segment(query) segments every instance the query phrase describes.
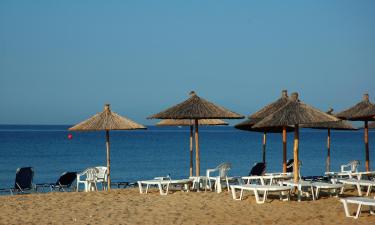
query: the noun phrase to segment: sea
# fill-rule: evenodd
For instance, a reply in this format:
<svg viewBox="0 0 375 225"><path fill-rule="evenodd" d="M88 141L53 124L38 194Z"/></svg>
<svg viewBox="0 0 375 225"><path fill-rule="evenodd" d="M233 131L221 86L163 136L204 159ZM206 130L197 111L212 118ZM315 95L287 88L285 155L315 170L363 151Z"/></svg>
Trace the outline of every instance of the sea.
<svg viewBox="0 0 375 225"><path fill-rule="evenodd" d="M0 125L0 188L6 188L14 186L16 168L30 166L35 170L34 183L54 183L64 171L82 171L87 168L106 164L106 154L105 135L104 131L92 132L74 132L68 131L69 125ZM189 176L189 127L164 127L148 126L147 130L125 131L110 131L111 155L111 176L113 181L126 181L130 182L168 175L172 178L183 178ZM200 127L199 131L201 170L201 175L205 174L206 169L215 167L222 162L229 162L233 165L229 175L236 176L247 176L254 163L262 161L262 133L242 131L229 126L227 127ZM324 175L327 151L326 147L327 135L327 130L301 129L300 134L299 155L302 162L301 172L303 176ZM356 131L331 131L331 171L338 171L341 164L345 164L352 160L360 160L360 170L364 171L365 154L363 129ZM267 172L280 172L282 168L282 139L281 134L267 134L266 158L267 166ZM375 167L375 132L371 130L369 135L370 149L370 159ZM287 154L288 159L293 157L293 133L288 133Z"/></svg>

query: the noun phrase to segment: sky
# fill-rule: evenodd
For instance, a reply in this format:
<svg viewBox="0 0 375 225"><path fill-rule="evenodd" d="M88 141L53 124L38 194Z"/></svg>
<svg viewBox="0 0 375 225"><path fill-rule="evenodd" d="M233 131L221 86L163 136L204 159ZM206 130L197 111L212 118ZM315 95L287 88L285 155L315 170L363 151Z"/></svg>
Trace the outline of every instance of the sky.
<svg viewBox="0 0 375 225"><path fill-rule="evenodd" d="M298 92L301 100L324 111L331 107L338 111L345 109L359 102L365 92L369 93L371 102L375 100L375 1L318 0L314 1L143 1L26 1L0 0L0 124L75 124L102 110L105 103L110 103L113 111L148 126L156 122L145 118L186 99L190 90L195 90L199 96L243 115L248 115L279 98L283 89L287 89L289 93Z"/></svg>

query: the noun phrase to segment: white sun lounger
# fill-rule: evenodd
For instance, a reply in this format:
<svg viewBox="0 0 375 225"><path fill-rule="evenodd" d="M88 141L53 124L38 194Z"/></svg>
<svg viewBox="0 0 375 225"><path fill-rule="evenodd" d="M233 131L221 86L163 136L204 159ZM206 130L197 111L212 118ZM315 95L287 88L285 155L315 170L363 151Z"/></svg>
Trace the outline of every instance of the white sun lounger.
<svg viewBox="0 0 375 225"><path fill-rule="evenodd" d="M304 193L307 195L308 195L309 197L310 193L307 192L303 192L302 188L303 189L310 189L311 193L311 195L312 199L315 200L315 198L313 182L301 180L300 181L296 183L292 180L287 180L289 181L280 181L279 183L282 185L284 185L292 187L297 187L298 193L298 200L300 203L301 199L301 195Z"/></svg>
<svg viewBox="0 0 375 225"><path fill-rule="evenodd" d="M359 196L362 196L362 193L361 188L363 187L367 187L366 197L367 195L368 197L371 191L372 187L375 187L375 181L365 180L358 180L354 178L349 178L351 179L342 179L338 180L339 182L344 184L345 185L349 185L356 186L358 193ZM341 195L343 193L344 189L344 187L341 191Z"/></svg>
<svg viewBox="0 0 375 225"><path fill-rule="evenodd" d="M289 201L290 199L290 192L292 189L292 187L275 185L262 185L247 184L243 185L231 185L232 196L234 200L242 200L243 195L243 191L246 190L253 191L255 196L256 201L259 205L263 203L267 200L267 196L269 192L279 192L280 194L280 200L284 200ZM236 192L237 189L241 191L240 193L240 197L238 198L237 199ZM258 192L263 192L263 196L261 200ZM282 196L286 191L286 198L285 200Z"/></svg>
<svg viewBox="0 0 375 225"><path fill-rule="evenodd" d="M183 185L185 188L185 190L189 190L191 183L192 185L193 179L187 179L173 180L169 180L155 179L153 180L138 181L139 190L141 194L145 193L147 194L150 186L157 186L159 189L160 195L167 195L169 190L170 185ZM143 189L143 185L146 185L146 189L144 191Z"/></svg>
<svg viewBox="0 0 375 225"><path fill-rule="evenodd" d="M372 206L375 206L375 199L373 199L362 197L350 197L346 198L343 198L339 200L343 203L346 216L346 217L350 217L356 219L358 218L361 212L362 205L363 206L369 206L370 208L370 214L375 215L374 211L372 210ZM357 211L355 216L352 216L349 211L348 206L349 203L354 204L358 204L358 206Z"/></svg>
<svg viewBox="0 0 375 225"><path fill-rule="evenodd" d="M250 184L252 180L253 181L258 181L263 185L270 184L270 185L278 183L276 182L278 181L287 180L293 178L293 175L290 173L274 173L272 174L267 174L263 176L243 176L242 178L245 182L246 184Z"/></svg>
<svg viewBox="0 0 375 225"><path fill-rule="evenodd" d="M315 189L315 198L317 199L319 198L319 194L321 190L329 190L337 195L335 196L338 197L338 193L340 193L336 190L341 189L345 186L342 184L336 184L320 182L312 182L312 184Z"/></svg>

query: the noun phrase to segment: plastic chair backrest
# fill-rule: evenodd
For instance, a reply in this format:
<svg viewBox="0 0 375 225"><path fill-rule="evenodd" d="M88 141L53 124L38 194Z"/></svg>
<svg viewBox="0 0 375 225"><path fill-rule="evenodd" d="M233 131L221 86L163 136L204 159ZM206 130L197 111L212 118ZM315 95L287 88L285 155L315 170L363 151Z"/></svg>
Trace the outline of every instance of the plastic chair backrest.
<svg viewBox="0 0 375 225"><path fill-rule="evenodd" d="M264 175L264 174L266 170L266 164L262 162L257 162L259 163L255 163L252 168L249 174L249 176L260 176Z"/></svg>
<svg viewBox="0 0 375 225"><path fill-rule="evenodd" d="M226 163L228 162L224 163L223 163L217 166L216 168L219 172L220 179L221 178L225 178L227 176L228 172L231 168L231 163Z"/></svg>
<svg viewBox="0 0 375 225"><path fill-rule="evenodd" d="M94 167L98 169L98 171L97 178L101 180L107 181L107 167L101 166L97 166L99 167Z"/></svg>
<svg viewBox="0 0 375 225"><path fill-rule="evenodd" d="M342 165L341 166L341 172L358 172L358 167L360 164L359 160L352 160L354 161L350 161L348 164ZM347 167L350 167L350 171L344 169Z"/></svg>
<svg viewBox="0 0 375 225"><path fill-rule="evenodd" d="M15 187L13 187L17 190L24 189L31 189L33 186L33 180L34 172L32 167L24 167L22 168L18 168L16 172L15 185Z"/></svg>
<svg viewBox="0 0 375 225"><path fill-rule="evenodd" d="M57 181L56 184L56 185L67 186L69 187L74 181L76 178L77 172L64 172Z"/></svg>
<svg viewBox="0 0 375 225"><path fill-rule="evenodd" d="M96 181L97 179L97 175L99 171L97 168L90 168L86 169L86 181Z"/></svg>

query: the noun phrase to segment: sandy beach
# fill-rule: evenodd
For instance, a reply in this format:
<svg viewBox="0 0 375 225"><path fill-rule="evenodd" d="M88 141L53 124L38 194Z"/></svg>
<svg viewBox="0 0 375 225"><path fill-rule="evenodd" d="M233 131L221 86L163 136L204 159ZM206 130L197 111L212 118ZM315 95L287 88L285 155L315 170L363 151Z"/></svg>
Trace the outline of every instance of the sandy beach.
<svg viewBox="0 0 375 225"><path fill-rule="evenodd" d="M209 192L176 192L161 197L155 189L149 194L139 194L138 189L132 189L113 190L109 192L69 193L57 193L5 196L1 196L0 207L0 224L175 224L185 224L189 225L198 224L315 224L375 224L375 216L370 216L366 207L358 220L345 217L343 207L338 198L325 196L316 201L307 200L300 202L293 200L289 202L282 202L277 199L272 199L266 204L256 204L254 197L248 193L243 201L234 201L226 191L220 194ZM350 191L345 194L353 195L355 193Z"/></svg>

